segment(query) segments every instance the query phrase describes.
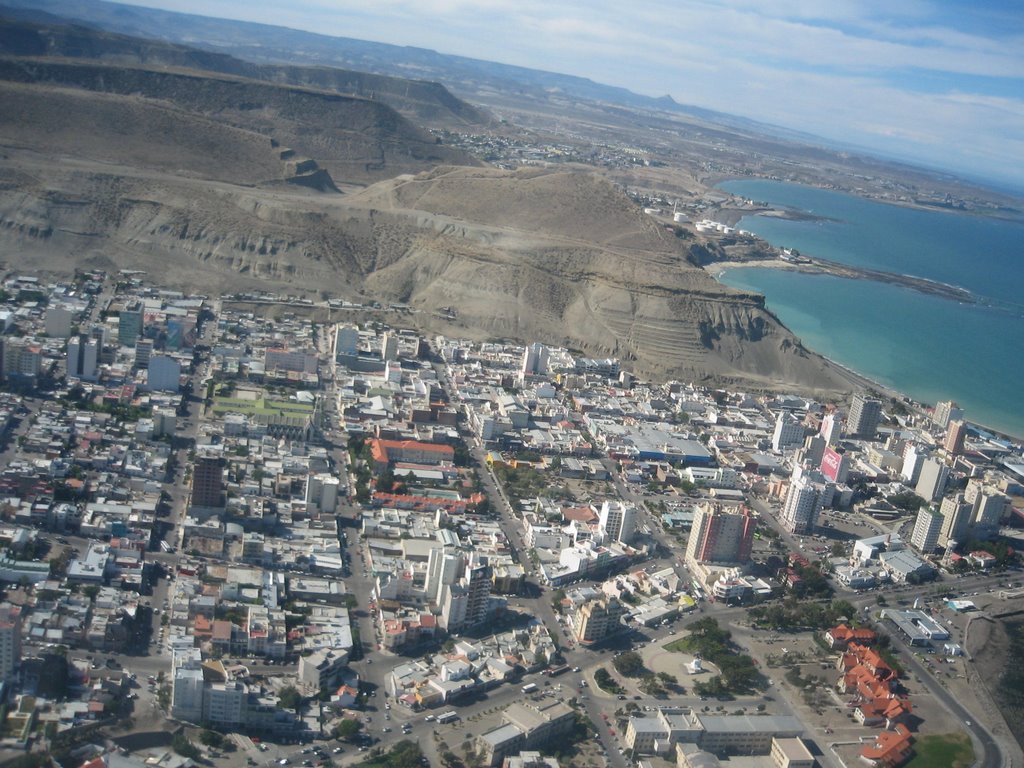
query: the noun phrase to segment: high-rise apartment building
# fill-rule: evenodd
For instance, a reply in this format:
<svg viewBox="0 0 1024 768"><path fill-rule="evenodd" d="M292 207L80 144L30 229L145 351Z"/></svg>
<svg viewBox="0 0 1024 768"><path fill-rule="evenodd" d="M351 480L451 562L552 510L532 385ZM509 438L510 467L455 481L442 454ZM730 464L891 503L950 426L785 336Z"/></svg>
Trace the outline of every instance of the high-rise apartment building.
<svg viewBox="0 0 1024 768"><path fill-rule="evenodd" d="M780 516L780 521L787 530L793 533L802 535L810 533L814 530L818 516L823 505L823 496L821 488L806 476L801 475L792 481Z"/></svg>
<svg viewBox="0 0 1024 768"><path fill-rule="evenodd" d="M828 445L833 446L837 445L842 435L843 429L843 420L839 415L833 412L825 415L822 420L819 434L827 440Z"/></svg>
<svg viewBox="0 0 1024 768"><path fill-rule="evenodd" d="M134 347L143 330L144 308L140 301L122 309L119 314L118 322L119 344L125 347Z"/></svg>
<svg viewBox="0 0 1024 768"><path fill-rule="evenodd" d="M686 548L686 560L688 564L739 565L749 561L752 547L755 523L747 508L727 507L706 501L696 509Z"/></svg>
<svg viewBox="0 0 1024 768"><path fill-rule="evenodd" d="M605 543L616 542L628 544L634 536L636 527L636 509L632 505L628 505L618 501L606 501L602 505L599 514L599 525L604 534Z"/></svg>
<svg viewBox="0 0 1024 768"><path fill-rule="evenodd" d="M943 519L939 537L938 544L948 548L951 542L963 542L967 536L971 523L972 506L965 501L964 494L958 493L942 500L940 507L940 513Z"/></svg>
<svg viewBox="0 0 1024 768"><path fill-rule="evenodd" d="M15 340L11 338L0 339L3 345L2 365L3 377L6 380L14 379L34 381L39 375L41 370L42 352L41 346L27 342Z"/></svg>
<svg viewBox="0 0 1024 768"><path fill-rule="evenodd" d="M921 470L929 452L927 448L912 442L908 442L903 453L903 464L901 470L901 476L907 485L916 486L920 478Z"/></svg>
<svg viewBox="0 0 1024 768"><path fill-rule="evenodd" d="M488 614L492 581L492 570L486 558L474 554L470 557L459 580L446 589L442 587L443 597L440 621L441 625L450 633L481 624L486 620Z"/></svg>
<svg viewBox="0 0 1024 768"><path fill-rule="evenodd" d="M964 494L964 501L971 506L971 525L974 533L980 538L989 538L997 533L1003 518L1009 510L1010 502L1009 498L992 485L986 484L983 480L975 478L969 482Z"/></svg>
<svg viewBox="0 0 1024 768"><path fill-rule="evenodd" d="M949 469L943 462L936 458L932 457L925 460L922 465L918 482L915 487L915 492L927 502L937 501L943 496L948 479Z"/></svg>
<svg viewBox="0 0 1024 768"><path fill-rule="evenodd" d="M61 306L52 306L47 309L45 317L45 331L46 335L52 338L67 338L71 335L72 323L72 312L67 307Z"/></svg>
<svg viewBox="0 0 1024 768"><path fill-rule="evenodd" d="M154 350L154 344L153 340L138 338L135 344L135 367L141 370L147 370Z"/></svg>
<svg viewBox="0 0 1024 768"><path fill-rule="evenodd" d="M548 371L549 355L549 351L547 347L540 343L534 343L527 346L524 352L521 368L522 375L545 375Z"/></svg>
<svg viewBox="0 0 1024 768"><path fill-rule="evenodd" d="M819 467L821 474L833 482L841 485L846 483L848 478L850 462L848 455L829 446L824 452Z"/></svg>
<svg viewBox="0 0 1024 768"><path fill-rule="evenodd" d="M772 442L772 446L775 451L781 451L802 446L805 439L806 431L804 426L791 412L783 410L777 416Z"/></svg>
<svg viewBox="0 0 1024 768"><path fill-rule="evenodd" d="M357 355L360 337L358 327L351 325L339 325L336 330L334 352L336 358L343 357L352 357Z"/></svg>
<svg viewBox="0 0 1024 768"><path fill-rule="evenodd" d="M847 431L850 436L862 439L871 439L875 437L881 416L881 400L867 397L861 394L856 394L853 399L847 426Z"/></svg>
<svg viewBox="0 0 1024 768"><path fill-rule="evenodd" d="M68 378L75 378L87 381L94 381L97 377L97 367L99 355L99 346L97 342L84 335L80 335L68 343L66 361Z"/></svg>
<svg viewBox="0 0 1024 768"><path fill-rule="evenodd" d="M192 483L192 496L191 503L192 507L209 508L220 508L224 506L223 478L225 462L222 456L215 454L199 455L195 462Z"/></svg>
<svg viewBox="0 0 1024 768"><path fill-rule="evenodd" d="M930 554L934 552L937 546L942 528L944 519L939 511L930 506L922 506L918 512L911 538L911 544L923 554Z"/></svg>
<svg viewBox="0 0 1024 768"><path fill-rule="evenodd" d="M147 370L147 387L152 391L169 392L176 393L180 390L181 367L179 361L172 357L165 355L156 355L150 358Z"/></svg>
<svg viewBox="0 0 1024 768"><path fill-rule="evenodd" d="M462 574L465 560L463 553L451 547L436 547L430 550L425 583L425 593L428 600L438 606L443 605L445 594L445 589L456 583Z"/></svg>
<svg viewBox="0 0 1024 768"><path fill-rule="evenodd" d="M386 332L382 335L381 356L384 361L398 361L399 348L398 337L393 333Z"/></svg>
<svg viewBox="0 0 1024 768"><path fill-rule="evenodd" d="M9 680L16 675L21 663L22 649L21 643L22 625L21 607L8 603L0 604L0 676L4 681Z"/></svg>
<svg viewBox="0 0 1024 768"><path fill-rule="evenodd" d="M954 401L950 400L939 402L936 406L932 418L933 423L940 429L946 429L952 421L958 420L962 420L964 411Z"/></svg>
<svg viewBox="0 0 1024 768"><path fill-rule="evenodd" d="M944 444L944 449L946 453L952 456L958 456L963 452L967 429L966 422L962 420L950 421Z"/></svg>
<svg viewBox="0 0 1024 768"><path fill-rule="evenodd" d="M622 623L622 617L628 612L628 608L615 597L607 597L598 599L589 600L578 608L573 618L573 629L578 642L583 645L591 645L617 633L626 628Z"/></svg>

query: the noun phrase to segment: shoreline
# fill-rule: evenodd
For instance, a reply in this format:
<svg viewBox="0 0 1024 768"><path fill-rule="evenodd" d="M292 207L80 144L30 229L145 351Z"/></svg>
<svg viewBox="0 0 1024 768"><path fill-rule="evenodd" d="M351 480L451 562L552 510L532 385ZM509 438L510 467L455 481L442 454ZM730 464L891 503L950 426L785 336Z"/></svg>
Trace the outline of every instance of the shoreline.
<svg viewBox="0 0 1024 768"><path fill-rule="evenodd" d="M925 415L928 406L909 394L877 380L811 347L806 348L817 355L842 376L850 384L852 389L872 390L882 396L905 404L910 408ZM746 268L787 269L793 271L803 271L813 274L831 274L825 269L799 269L807 265L776 262L766 259L747 262L714 262L703 268L720 283L723 273L731 269ZM1024 443L1024 435L1015 435L1003 429L965 418L967 425L975 430L1017 444ZM865 276L859 279L874 279ZM922 280L908 277L909 280ZM898 280L893 283L901 284ZM846 275L835 275L841 277Z"/></svg>
<svg viewBox="0 0 1024 768"><path fill-rule="evenodd" d="M936 296L961 303L976 304L980 301L973 293L961 287L915 276L860 267L855 267L815 257L801 257L804 261L785 261L777 256L773 258L752 258L748 260L739 259L735 261L714 261L703 268L720 281L721 274L729 269L746 268L759 268L778 269L802 272L809 274L822 274L849 279L869 280L900 286L926 294ZM778 249L757 237L760 242L767 244L775 253Z"/></svg>
<svg viewBox="0 0 1024 768"><path fill-rule="evenodd" d="M721 188L721 184L733 181L763 181L802 186L828 192L834 192L876 203L905 209L976 217L997 220L1019 222L1024 221L1024 210L997 201L996 196L1020 205L1022 200L1020 195L966 183L979 192L995 193L995 195L980 195L991 207L970 208L951 205L944 202L927 202L920 200L895 199L878 194L871 194L862 189L831 186L811 181L786 180L764 176L718 175L712 177L706 182L709 188L727 194L735 198L741 196ZM750 215L757 215L756 211ZM776 208L770 205L769 209Z"/></svg>

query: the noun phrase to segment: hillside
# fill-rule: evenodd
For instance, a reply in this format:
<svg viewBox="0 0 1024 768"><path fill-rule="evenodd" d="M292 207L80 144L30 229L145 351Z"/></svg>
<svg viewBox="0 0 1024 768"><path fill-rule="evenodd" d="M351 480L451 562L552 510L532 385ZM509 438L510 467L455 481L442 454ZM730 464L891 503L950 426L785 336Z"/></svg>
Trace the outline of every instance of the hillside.
<svg viewBox="0 0 1024 768"><path fill-rule="evenodd" d="M539 339L597 355L617 355L637 374L739 381L760 386L801 385L836 391L847 387L842 377L819 358L806 352L763 306L763 297L727 289L689 261L679 241L646 217L612 185L589 173L447 168L386 180L351 195L317 195L280 188L250 188L173 173L114 167L68 157L55 162L33 151L7 148L0 178L0 251L9 267L41 266L64 271L84 264L141 269L168 283L207 292L279 287L289 292L408 302L417 312L409 321L425 330L481 338ZM457 321L438 317L440 307L456 307Z"/></svg>
<svg viewBox="0 0 1024 768"><path fill-rule="evenodd" d="M485 113L456 97L437 82L402 78L330 67L258 64L223 54L186 46L128 36L70 23L47 14L0 7L0 56L92 59L110 65L152 69L167 68L198 70L283 85L292 85L379 100L420 125L455 129L486 124L491 119Z"/></svg>
<svg viewBox="0 0 1024 768"><path fill-rule="evenodd" d="M138 109L164 109L168 104L205 122L214 121L228 127L255 133L314 161L327 170L336 181L361 184L405 172L421 170L442 163L476 164L466 153L437 144L433 138L381 102L333 93L198 72L159 71L80 61L21 58L0 58L0 82L38 86L35 114L43 114L50 103L48 93L51 88L76 89L129 98ZM48 121L74 123L73 115L52 111ZM153 142L153 134L128 134L147 144Z"/></svg>
<svg viewBox="0 0 1024 768"><path fill-rule="evenodd" d="M32 267L65 272L84 265L138 269L169 285L208 292L279 288L288 293L406 302L416 310L410 322L427 331L480 338L513 338L565 345L594 356L615 355L639 375L738 381L759 386L809 386L832 391L848 388L842 374L806 351L763 305L763 297L723 287L702 270L683 242L643 213L618 187L590 171L523 168L516 172L474 167L468 155L441 144L380 101L219 73L115 64L126 42L118 40L110 56L90 48L99 59L0 56L0 258L10 268ZM455 307L458 319L446 319L441 307ZM346 185L346 195L337 194L333 181Z"/></svg>
<svg viewBox="0 0 1024 768"><path fill-rule="evenodd" d="M691 263L679 241L645 216L613 186L591 173L529 170L517 172L444 168L418 176L382 182L346 200L348 208L364 207L392 236L388 243L378 239L377 258L366 278L366 292L406 302L429 313L441 306L457 307L459 332L480 337L538 338L600 355L617 355L641 374L701 379L710 375L760 383L800 382L828 389L844 387L840 378L815 356L808 354L763 306L763 297L726 288Z"/></svg>

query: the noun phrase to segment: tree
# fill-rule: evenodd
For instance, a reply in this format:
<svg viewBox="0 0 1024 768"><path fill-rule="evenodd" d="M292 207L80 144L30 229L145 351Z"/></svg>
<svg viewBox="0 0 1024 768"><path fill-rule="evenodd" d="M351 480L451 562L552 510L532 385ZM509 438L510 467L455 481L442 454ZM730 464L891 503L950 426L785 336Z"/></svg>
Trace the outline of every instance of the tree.
<svg viewBox="0 0 1024 768"><path fill-rule="evenodd" d="M224 741L224 735L210 729L205 729L200 733L199 740L203 745L217 749L223 745Z"/></svg>
<svg viewBox="0 0 1024 768"><path fill-rule="evenodd" d="M333 734L335 738L346 741L351 741L359 733L362 728L362 722L352 719L343 719L339 725L335 727Z"/></svg>
<svg viewBox="0 0 1024 768"><path fill-rule="evenodd" d="M286 686L279 691L278 698L278 707L286 709L295 709L302 703L302 697L298 690L293 686Z"/></svg>
<svg viewBox="0 0 1024 768"><path fill-rule="evenodd" d="M182 732L174 735L171 742L171 746L174 751L183 757L195 760L199 759L201 755L200 751Z"/></svg>
<svg viewBox="0 0 1024 768"><path fill-rule="evenodd" d="M627 677L638 677L644 674L646 670L641 656L634 651L629 651L619 655L613 659L613 665L617 672Z"/></svg>

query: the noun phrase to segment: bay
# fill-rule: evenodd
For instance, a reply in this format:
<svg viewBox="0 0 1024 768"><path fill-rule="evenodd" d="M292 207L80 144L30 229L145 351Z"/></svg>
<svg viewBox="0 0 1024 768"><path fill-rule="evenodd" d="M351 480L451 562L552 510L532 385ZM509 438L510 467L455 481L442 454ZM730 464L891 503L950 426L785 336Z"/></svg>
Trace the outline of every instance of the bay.
<svg viewBox="0 0 1024 768"><path fill-rule="evenodd" d="M776 246L797 248L801 253L843 263L928 278L966 288L979 298L979 304L961 303L890 284L765 268L738 268L726 270L719 279L728 285L765 294L767 305L808 347L879 382L927 403L953 398L965 408L969 420L1015 435L1024 435L1024 401L1021 397L1024 365L1024 225L969 215L916 210L873 202L841 193L775 182L744 180L722 183L721 188L738 195L815 214L821 219L788 220L758 216L745 217L740 225Z"/></svg>

